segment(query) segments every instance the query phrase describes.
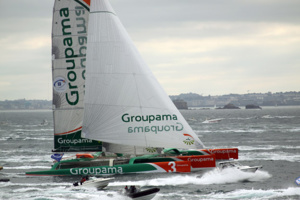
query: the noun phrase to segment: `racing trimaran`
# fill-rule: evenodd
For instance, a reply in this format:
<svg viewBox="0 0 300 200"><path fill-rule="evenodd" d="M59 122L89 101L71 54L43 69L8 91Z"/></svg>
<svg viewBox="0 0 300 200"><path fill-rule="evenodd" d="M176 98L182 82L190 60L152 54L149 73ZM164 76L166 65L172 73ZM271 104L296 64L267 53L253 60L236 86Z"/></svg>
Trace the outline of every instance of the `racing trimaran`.
<svg viewBox="0 0 300 200"><path fill-rule="evenodd" d="M61 176L66 175L101 175L135 173L164 172L188 172L213 168L217 165L215 160L238 159L238 149L234 148L216 149L205 149L203 144L185 120L158 82L140 55L116 14L107 0L55 0L53 12L52 39L53 116L54 120L54 152L98 152L96 153L78 153L75 158L58 160L50 170L25 172L29 175Z"/></svg>

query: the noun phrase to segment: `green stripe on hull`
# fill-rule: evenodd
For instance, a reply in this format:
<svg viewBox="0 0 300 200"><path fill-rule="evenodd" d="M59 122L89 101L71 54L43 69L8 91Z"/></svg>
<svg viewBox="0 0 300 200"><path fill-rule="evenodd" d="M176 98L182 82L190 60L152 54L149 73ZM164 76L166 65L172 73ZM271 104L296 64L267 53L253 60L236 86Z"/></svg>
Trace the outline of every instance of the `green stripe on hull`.
<svg viewBox="0 0 300 200"><path fill-rule="evenodd" d="M48 170L44 171L40 171L26 172L26 175L39 176L63 176L84 175L110 175L115 174L136 173L158 172L160 171L157 168L152 165L148 163L145 163L141 164L136 164L122 165L110 166L92 167L74 168L68 169Z"/></svg>

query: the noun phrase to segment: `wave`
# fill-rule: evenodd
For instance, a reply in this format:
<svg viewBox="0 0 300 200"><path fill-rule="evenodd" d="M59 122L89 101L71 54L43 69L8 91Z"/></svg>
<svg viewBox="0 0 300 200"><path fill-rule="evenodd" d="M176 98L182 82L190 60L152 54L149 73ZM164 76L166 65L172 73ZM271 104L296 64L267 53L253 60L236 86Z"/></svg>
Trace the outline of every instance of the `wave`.
<svg viewBox="0 0 300 200"><path fill-rule="evenodd" d="M51 138L47 138L39 137L40 138L32 137L25 137L24 140L33 140L44 141L42 140L47 141L53 141L53 140L52 136Z"/></svg>
<svg viewBox="0 0 300 200"><path fill-rule="evenodd" d="M0 155L0 161L3 163L19 163L21 164L25 162L28 163L32 163L34 164L35 162L52 163L51 155L26 155L11 155L13 156L5 157L1 157Z"/></svg>
<svg viewBox="0 0 300 200"><path fill-rule="evenodd" d="M289 130L286 131L291 132L300 132L300 128L293 128Z"/></svg>
<svg viewBox="0 0 300 200"><path fill-rule="evenodd" d="M45 141L51 141L53 140L52 136L51 138L46 137L48 138L44 137L32 137L26 136L24 137L17 135L13 136L9 136L0 138L0 141L16 140L21 140L25 141L30 140L28 141L32 140Z"/></svg>
<svg viewBox="0 0 300 200"><path fill-rule="evenodd" d="M66 200L69 199L83 199L96 200L100 199L105 200L124 200L124 196L119 193L119 191L97 191L96 189L92 188L77 189L71 186L71 183L54 183L48 182L50 183L39 183L35 184L21 183L23 184L17 183L18 184L10 183L0 184L0 189L6 191L13 187L21 187L16 189L15 189L10 193L3 194L2 197L6 196L6 199L21 200L44 199ZM1 193L0 196L1 198Z"/></svg>
<svg viewBox="0 0 300 200"><path fill-rule="evenodd" d="M249 151L266 150L273 150L290 149L300 149L300 146L290 146L292 145L287 146L277 145L260 145L256 146L238 146L237 148L241 151Z"/></svg>
<svg viewBox="0 0 300 200"><path fill-rule="evenodd" d="M269 115L265 115L260 118L269 119L289 119L296 118L296 116L275 116Z"/></svg>
<svg viewBox="0 0 300 200"><path fill-rule="evenodd" d="M5 169L48 169L51 167L49 166L19 166L15 167L5 167Z"/></svg>
<svg viewBox="0 0 300 200"><path fill-rule="evenodd" d="M200 134L208 133L211 134L216 134L223 133L227 134L228 133L266 133L276 131L276 132L285 133L289 132L290 133L295 133L299 132L300 134L300 128L297 128L283 127L279 129L275 127L271 127L263 129L261 128L251 128L243 129L239 128L235 129L223 129L205 130L201 130L201 127L198 127L194 129L195 133Z"/></svg>
<svg viewBox="0 0 300 200"><path fill-rule="evenodd" d="M242 161L261 160L272 160L283 161L296 162L300 162L300 154L290 153L279 151L280 152L275 152L271 151L273 152L257 152L253 153L253 152L244 153L239 155L239 160Z"/></svg>
<svg viewBox="0 0 300 200"><path fill-rule="evenodd" d="M207 193L200 190L189 192L190 191L174 190L167 193L163 192L164 187L177 186L181 189L180 185L221 185L248 181L253 182L262 182L272 177L268 172L262 171L258 171L255 173L248 173L233 169L228 169L221 171L215 170L208 172L201 176L195 176L195 173L190 175L178 175L161 178L157 178L147 179L146 176L143 180L131 181L121 181L111 182L105 190L98 191L93 188L77 189L72 187L72 182L55 182L33 183L14 183L10 182L5 184L0 184L0 190L7 191L8 189L17 187L13 193L6 193L7 199L12 199L16 200L20 199L24 200L35 199L58 199L62 200L71 199L87 199L94 200L98 199L111 200L120 200L125 198L118 192L126 185L138 185L142 187L146 186L158 186L162 192L159 192L154 199L155 200L163 199L167 200L180 199L198 200L227 199L243 199L248 200L271 199L297 199L300 194L299 188L295 187L291 187L284 189L236 189L232 191L225 191L219 190Z"/></svg>
<svg viewBox="0 0 300 200"><path fill-rule="evenodd" d="M198 199L249 199L253 200L270 199L291 199L291 197L295 197L292 199L298 199L300 194L300 192L299 188L294 187L290 187L286 189L270 189L266 190L258 189L246 190L246 189L231 191L233 192L219 193L213 193L206 195L205 195Z"/></svg>
<svg viewBox="0 0 300 200"><path fill-rule="evenodd" d="M162 194L158 193L160 194L156 195L160 197L156 199L174 199L172 198L167 198L170 197L180 197L180 199L199 200L206 200L227 199L234 199L255 200L259 200L280 199L299 199L300 192L299 188L291 187L290 187L286 189L274 189L264 190L260 189L254 190L256 189L249 190L245 189L228 192L219 191L207 194L199 195L195 196L195 194L183 193L185 194L179 193L174 193Z"/></svg>
<svg viewBox="0 0 300 200"><path fill-rule="evenodd" d="M222 129L218 130L217 129L213 130L201 130L197 129L193 130L198 134L209 133L215 134L213 133L261 133L266 132L269 130L261 129L255 129L251 128L253 129L230 129L226 130Z"/></svg>
<svg viewBox="0 0 300 200"><path fill-rule="evenodd" d="M55 130L52 128L43 128L35 129L31 129L17 128L19 129L14 129L10 131L23 132L36 132L47 131L51 131Z"/></svg>

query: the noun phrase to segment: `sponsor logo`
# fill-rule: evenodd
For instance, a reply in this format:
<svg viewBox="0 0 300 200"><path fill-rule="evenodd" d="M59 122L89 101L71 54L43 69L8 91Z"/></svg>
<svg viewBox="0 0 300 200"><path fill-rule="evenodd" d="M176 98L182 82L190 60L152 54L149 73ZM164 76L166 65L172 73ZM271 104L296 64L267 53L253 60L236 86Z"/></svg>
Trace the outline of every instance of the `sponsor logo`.
<svg viewBox="0 0 300 200"><path fill-rule="evenodd" d="M300 177L298 177L295 181L296 184L299 185L300 185Z"/></svg>
<svg viewBox="0 0 300 200"><path fill-rule="evenodd" d="M60 138L57 140L59 144L76 144L74 145L79 144L84 144L93 143L93 141L89 139L64 139Z"/></svg>
<svg viewBox="0 0 300 200"><path fill-rule="evenodd" d="M63 36L60 44L64 49L64 53L65 63L58 67L66 69L66 79L68 80L68 84L66 84L65 96L66 100L69 105L73 106L77 105L79 101L82 88L80 89L82 86L80 81L85 79L86 56L87 42L87 24L86 12L88 12L85 8L80 6L76 6L74 11L73 9L69 10L69 8L61 8L59 11L59 18L57 24L60 24L61 31ZM73 12L77 16L73 19Z"/></svg>
<svg viewBox="0 0 300 200"><path fill-rule="evenodd" d="M122 114L122 121L126 123L131 122L139 122L144 121L142 122L147 122L151 123L153 121L164 121L177 120L177 116L175 114L171 115L170 114L162 115L143 115L131 116L127 113L126 112L123 116Z"/></svg>
<svg viewBox="0 0 300 200"><path fill-rule="evenodd" d="M123 172L123 168L121 167L95 167L93 168L72 168L70 169L70 173L73 175L86 175L91 174L95 175L106 174L122 174Z"/></svg>
<svg viewBox="0 0 300 200"><path fill-rule="evenodd" d="M157 134L161 132L175 132L182 131L184 128L182 124L178 122L174 122L177 121L177 117L175 114L171 115L172 114L152 115L135 115L137 116L132 115L132 116L127 113L126 113L122 115L121 120L126 123L133 123L135 124L140 122L144 124L141 126L129 126L128 129L128 133L153 133ZM153 122L161 122L163 121L171 121L167 123L169 124L163 125L155 125L151 126L152 121ZM145 122L147 123L148 121L149 125L150 126L145 126Z"/></svg>
<svg viewBox="0 0 300 200"><path fill-rule="evenodd" d="M143 133L147 133L151 132L156 134L160 132L180 131L184 130L183 129L183 125L180 123L178 122L174 125L169 125L151 126L144 126L128 127L128 133L137 133L141 132Z"/></svg>
<svg viewBox="0 0 300 200"><path fill-rule="evenodd" d="M186 138L183 142L187 145L191 145L194 144L195 140L194 139L191 135L185 133L182 135L186 136Z"/></svg>
<svg viewBox="0 0 300 200"><path fill-rule="evenodd" d="M149 147L145 148L147 152L152 153L153 153L157 152L157 149L152 147Z"/></svg>
<svg viewBox="0 0 300 200"><path fill-rule="evenodd" d="M232 150L228 149L229 150L212 150L213 153L224 154L233 153L237 153L237 151L236 150Z"/></svg>
<svg viewBox="0 0 300 200"><path fill-rule="evenodd" d="M189 164L178 164L175 166L180 167L189 167Z"/></svg>
<svg viewBox="0 0 300 200"><path fill-rule="evenodd" d="M201 162L214 161L214 158L188 158L187 160L191 162Z"/></svg>
<svg viewBox="0 0 300 200"><path fill-rule="evenodd" d="M56 77L53 81L53 87L55 91L60 93L66 91L67 87L67 83L65 78L61 77Z"/></svg>

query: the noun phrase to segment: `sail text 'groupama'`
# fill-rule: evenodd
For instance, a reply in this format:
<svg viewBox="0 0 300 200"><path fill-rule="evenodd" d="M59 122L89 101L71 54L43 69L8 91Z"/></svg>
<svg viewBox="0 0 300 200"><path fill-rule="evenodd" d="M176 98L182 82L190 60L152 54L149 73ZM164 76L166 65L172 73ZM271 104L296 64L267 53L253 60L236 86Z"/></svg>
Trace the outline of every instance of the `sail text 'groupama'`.
<svg viewBox="0 0 300 200"><path fill-rule="evenodd" d="M128 127L128 133L133 133L146 132L144 133L150 132L154 132L156 135L158 132L181 131L184 129L184 128L182 124L178 122L171 124L170 123L161 125L143 126ZM126 123L141 122L147 122L150 124L155 121L177 121L177 117L175 114L171 115L170 114L158 115L141 115L131 116L127 113L126 113L122 115L122 121Z"/></svg>
<svg viewBox="0 0 300 200"><path fill-rule="evenodd" d="M86 10L82 7L78 6L75 8L76 22L74 25L77 29L71 26L73 25L70 21L70 12L68 8L63 8L59 11L60 17L62 17L61 23L62 27L62 33L64 37L63 41L63 45L66 47L64 52L66 60L65 59L66 65L68 82L68 86L71 94L66 93L66 98L67 102L71 105L76 105L79 101L79 97L78 86L76 85L77 75L76 71L74 70L76 65L82 68L81 76L85 81L85 69L87 42L87 23L84 17ZM76 30L76 32L72 34L72 30ZM78 47L78 51L77 54L74 50L75 48L76 52Z"/></svg>

